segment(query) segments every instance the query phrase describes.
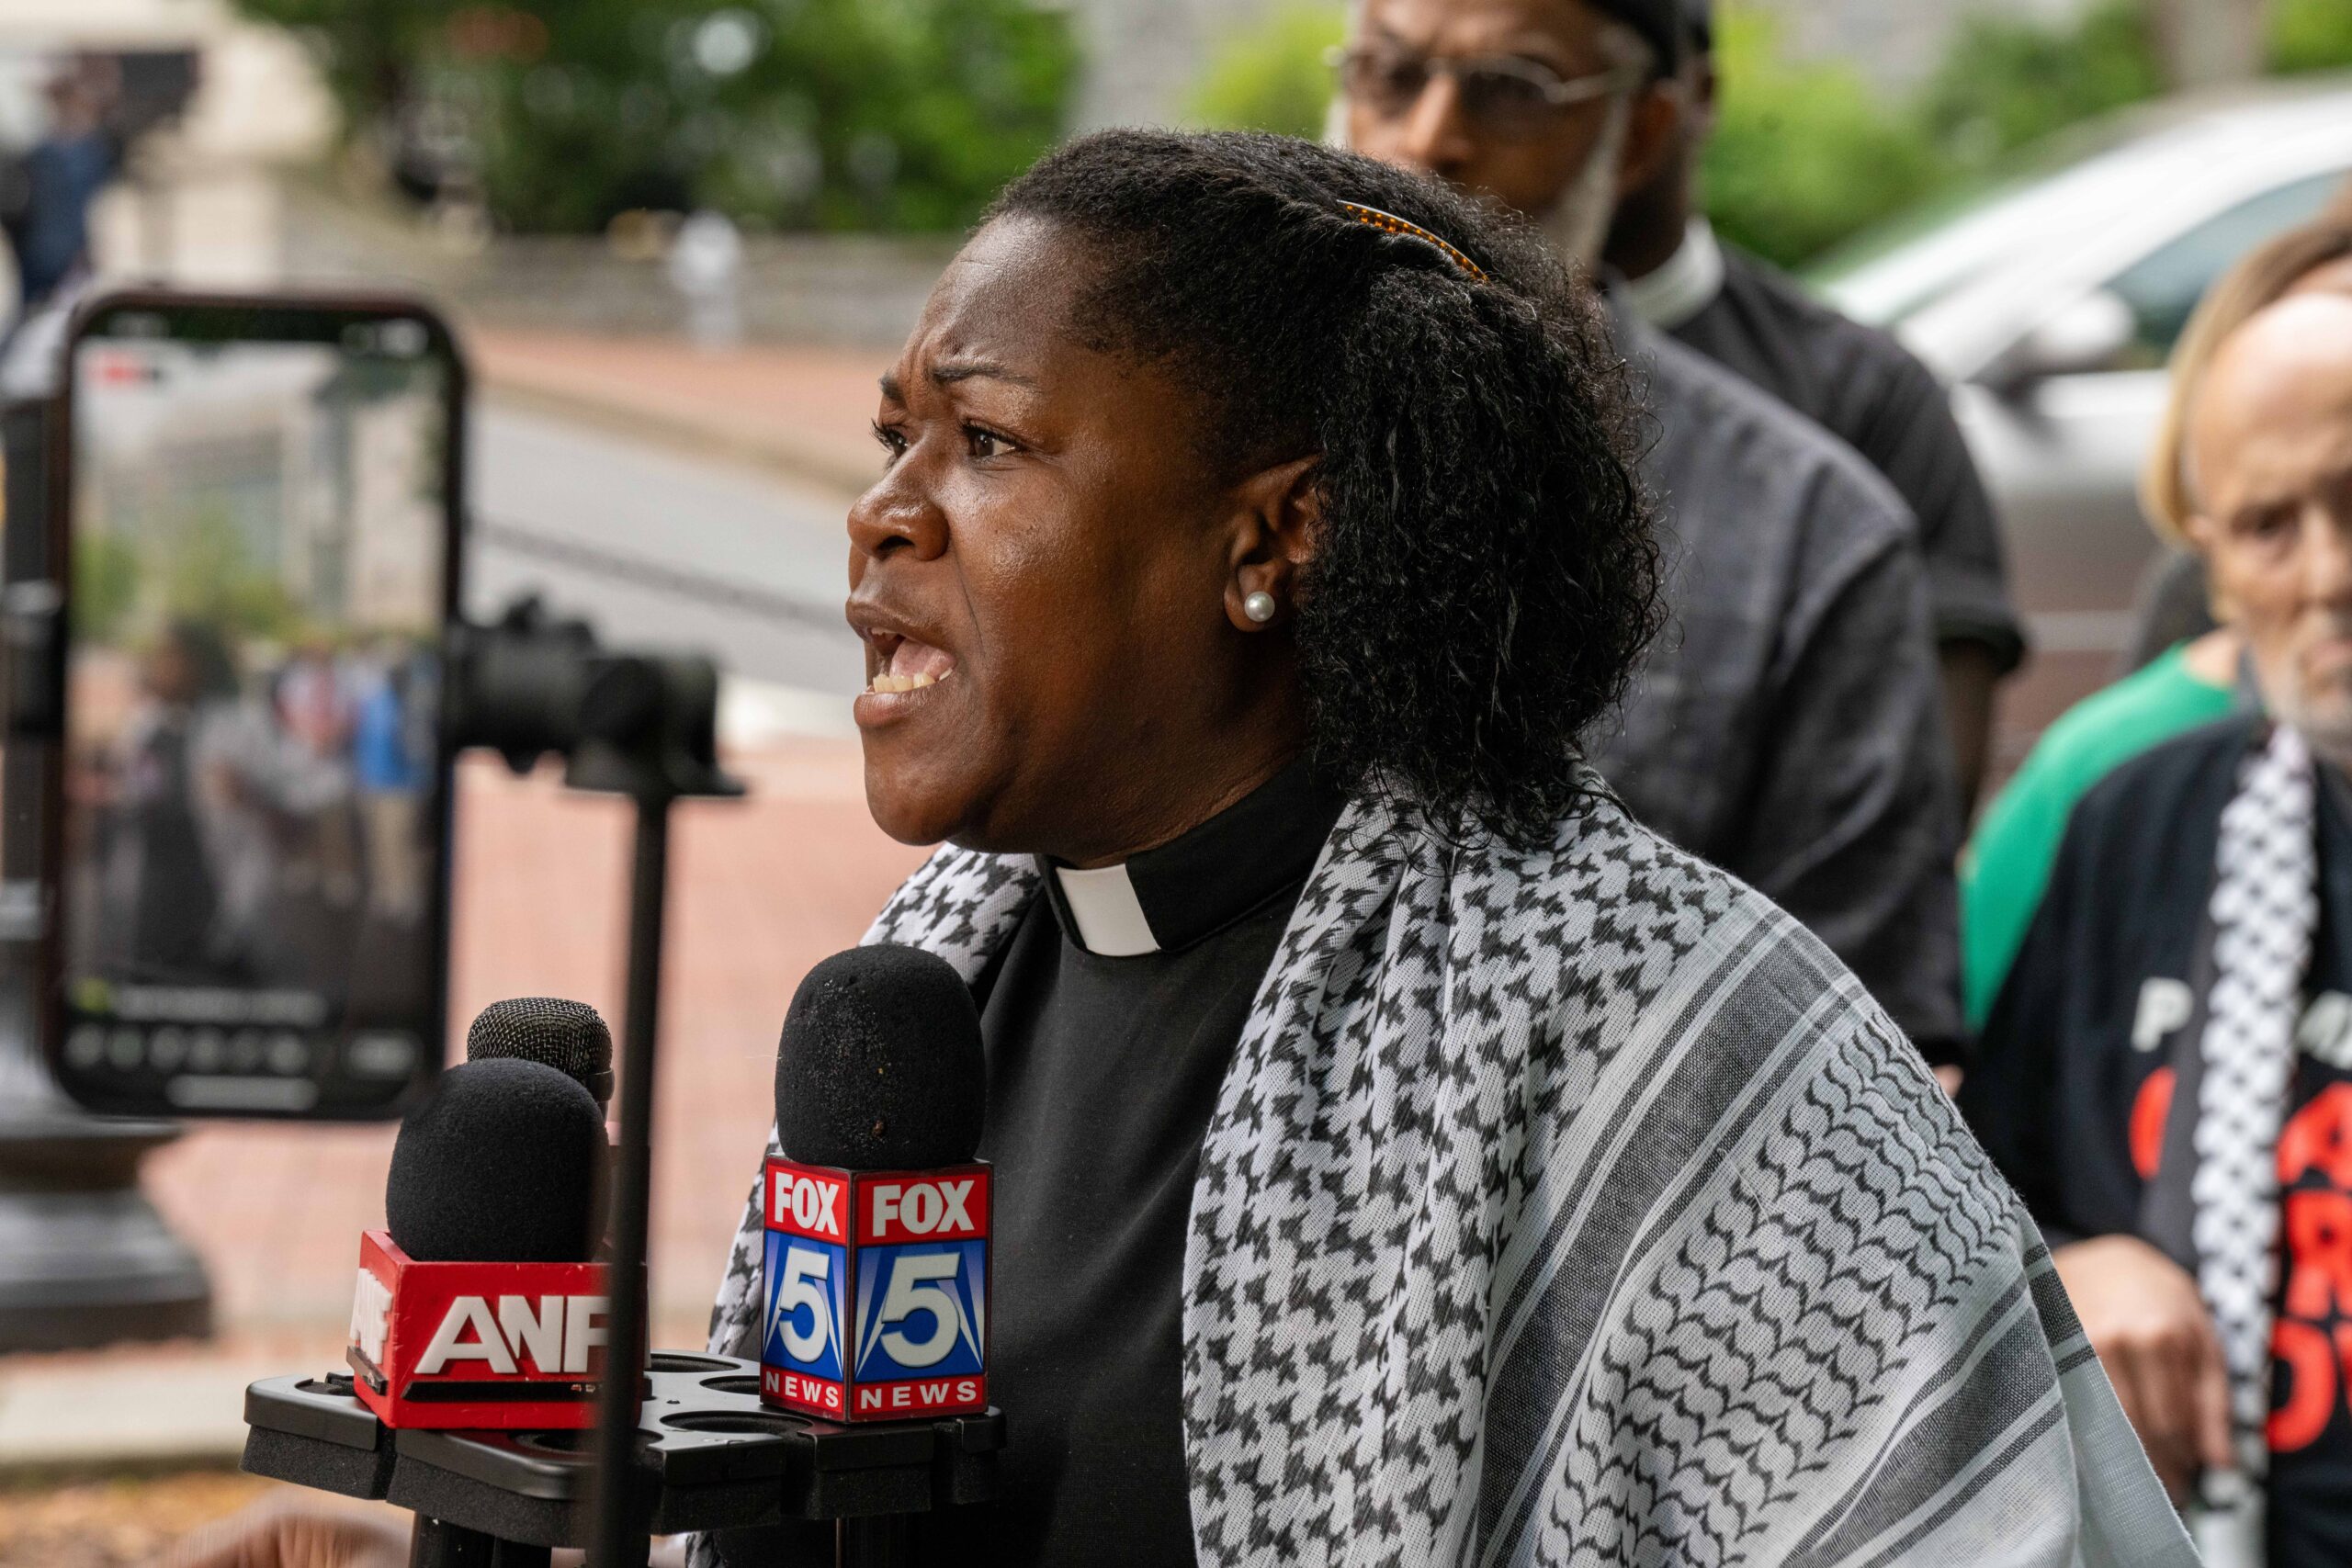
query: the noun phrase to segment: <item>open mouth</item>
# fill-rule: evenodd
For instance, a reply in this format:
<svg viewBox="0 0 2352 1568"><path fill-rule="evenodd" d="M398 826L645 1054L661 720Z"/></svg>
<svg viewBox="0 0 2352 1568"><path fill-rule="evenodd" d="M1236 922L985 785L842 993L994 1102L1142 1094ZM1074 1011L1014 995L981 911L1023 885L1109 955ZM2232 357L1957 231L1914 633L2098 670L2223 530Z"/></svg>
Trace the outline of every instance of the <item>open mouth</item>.
<svg viewBox="0 0 2352 1568"><path fill-rule="evenodd" d="M956 667L954 656L947 651L902 635L877 630L868 634L870 694L900 694L926 688L952 676Z"/></svg>

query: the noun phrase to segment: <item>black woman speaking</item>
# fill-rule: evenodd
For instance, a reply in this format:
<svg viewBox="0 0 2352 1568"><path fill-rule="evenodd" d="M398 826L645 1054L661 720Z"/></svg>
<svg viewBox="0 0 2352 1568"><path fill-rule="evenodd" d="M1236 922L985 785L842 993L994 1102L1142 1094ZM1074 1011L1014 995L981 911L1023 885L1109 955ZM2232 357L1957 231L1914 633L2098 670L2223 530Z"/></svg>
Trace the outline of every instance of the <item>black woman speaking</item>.
<svg viewBox="0 0 2352 1568"><path fill-rule="evenodd" d="M941 279L880 394L884 472L851 511L851 623L865 639L871 689L856 699L871 811L895 839L946 844L890 901L869 934L947 958L980 998L997 1192L991 1394L1010 1414L1002 1501L932 1525L934 1561L1033 1565L1359 1563L2193 1563L2194 1557L2057 1285L2043 1243L1902 1035L1826 949L1763 897L1632 822L1581 759L1580 735L1611 706L1657 622L1657 548L1633 467L1638 426L1604 328L1536 237L1439 186L1347 153L1274 137L1126 132L1077 141L1015 182ZM761 1235L754 1208L720 1291L712 1348L756 1356ZM700 1542L729 1563L829 1562L772 1534Z"/></svg>

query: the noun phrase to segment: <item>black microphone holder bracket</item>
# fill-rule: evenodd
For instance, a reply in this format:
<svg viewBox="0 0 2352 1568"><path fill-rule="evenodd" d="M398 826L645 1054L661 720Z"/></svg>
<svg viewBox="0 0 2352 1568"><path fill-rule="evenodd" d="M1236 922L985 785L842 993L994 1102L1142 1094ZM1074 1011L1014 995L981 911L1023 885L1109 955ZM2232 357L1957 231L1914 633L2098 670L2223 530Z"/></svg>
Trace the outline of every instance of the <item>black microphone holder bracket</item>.
<svg viewBox="0 0 2352 1568"><path fill-rule="evenodd" d="M760 1404L758 1363L730 1358L663 1351L652 1354L637 1423L626 1497L633 1529L661 1535L822 1519L878 1519L993 1498L1004 1431L1002 1414L855 1427L812 1421ZM385 1500L419 1515L413 1568L546 1568L548 1549L590 1542L591 1432L460 1432L387 1428L352 1395L347 1375L265 1379L246 1390L246 1472L352 1497Z"/></svg>
<svg viewBox="0 0 2352 1568"><path fill-rule="evenodd" d="M626 795L643 803L741 795L744 788L721 770L715 756L718 678L712 661L697 656L605 650L584 621L555 619L535 595L518 599L492 624L456 624L447 635L448 689L446 705L447 739L453 751L476 747L497 750L518 773L549 753L564 758L569 787Z"/></svg>

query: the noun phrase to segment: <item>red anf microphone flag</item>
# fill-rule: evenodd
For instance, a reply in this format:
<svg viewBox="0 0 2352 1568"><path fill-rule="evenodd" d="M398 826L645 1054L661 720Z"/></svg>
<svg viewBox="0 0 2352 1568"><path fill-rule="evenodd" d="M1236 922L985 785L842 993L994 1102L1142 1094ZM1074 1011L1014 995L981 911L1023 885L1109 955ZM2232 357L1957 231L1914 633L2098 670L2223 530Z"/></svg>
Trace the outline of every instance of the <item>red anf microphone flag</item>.
<svg viewBox="0 0 2352 1568"><path fill-rule="evenodd" d="M412 1258L382 1230L364 1232L346 1358L354 1372L355 1394L388 1426L399 1428L585 1428L593 1425L596 1391L605 1370L606 1269L598 1263L422 1262Z"/></svg>
<svg viewBox="0 0 2352 1568"><path fill-rule="evenodd" d="M347 1351L358 1397L390 1427L452 1428L583 1428L591 1426L605 1359L607 1269L596 1261L607 1146L602 1112L589 1089L555 1067L521 1058L470 1062L442 1074L432 1096L409 1115L395 1141L386 1194L387 1227L364 1234Z"/></svg>

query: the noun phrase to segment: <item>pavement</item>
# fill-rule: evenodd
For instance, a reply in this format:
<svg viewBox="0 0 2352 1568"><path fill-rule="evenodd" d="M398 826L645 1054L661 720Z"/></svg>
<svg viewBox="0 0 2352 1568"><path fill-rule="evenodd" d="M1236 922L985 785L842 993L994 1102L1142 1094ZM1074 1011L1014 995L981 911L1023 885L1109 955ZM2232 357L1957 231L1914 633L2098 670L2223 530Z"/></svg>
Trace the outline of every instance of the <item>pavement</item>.
<svg viewBox="0 0 2352 1568"><path fill-rule="evenodd" d="M164 1568L188 1560L177 1553L199 1539L217 1543L276 1498L292 1501L300 1495L270 1482L213 1468L62 1478L51 1475L0 1481L0 1568ZM332 1503L336 1514L376 1522L377 1530L401 1531L411 1516L386 1505L358 1503L311 1493L305 1501Z"/></svg>
<svg viewBox="0 0 2352 1568"><path fill-rule="evenodd" d="M847 697L863 684L863 659L842 617L847 548L845 510L880 468L870 427L883 353L759 346L708 353L680 342L479 330L466 334L478 386L470 435L468 609L492 615L519 592L538 591L558 609L587 614L608 642L693 644L712 652L732 674L793 689Z"/></svg>
<svg viewBox="0 0 2352 1568"><path fill-rule="evenodd" d="M468 597L479 610L526 587L593 617L608 642L686 642L710 649L732 672L721 707L729 763L752 784L746 801L685 804L675 819L656 1125L651 1277L656 1345L696 1346L769 1122L776 1032L797 980L817 960L855 942L889 892L925 854L887 840L867 818L847 698L863 682L856 645L841 623L846 500L872 471L872 378L887 356L756 348L716 356L679 344L482 332L471 337L480 388L473 496L479 533ZM242 1390L255 1378L339 1364L361 1229L379 1224L391 1129L197 1123L147 1162L144 1189L211 1270L218 1331L210 1340L0 1359L0 1476L232 1461L243 1444ZM487 761L460 768L451 984L453 1039L483 1004L507 996L553 993L591 1002L619 1028L630 824L621 803L566 794L548 773L519 781Z"/></svg>
<svg viewBox="0 0 2352 1568"><path fill-rule="evenodd" d="M592 337L559 333L480 328L468 332L467 344L478 378L495 397L635 437L657 438L691 451L831 488L848 498L865 489L879 467L871 426L876 405L876 378L895 358L894 351L754 344L713 351L673 339Z"/></svg>

